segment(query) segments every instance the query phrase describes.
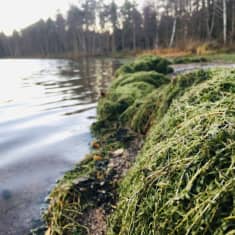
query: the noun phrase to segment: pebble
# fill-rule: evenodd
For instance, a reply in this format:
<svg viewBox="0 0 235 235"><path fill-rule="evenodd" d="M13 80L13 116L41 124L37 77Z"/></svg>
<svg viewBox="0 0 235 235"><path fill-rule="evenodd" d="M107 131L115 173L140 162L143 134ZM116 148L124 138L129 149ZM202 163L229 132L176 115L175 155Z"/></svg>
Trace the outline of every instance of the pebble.
<svg viewBox="0 0 235 235"><path fill-rule="evenodd" d="M94 161L101 161L102 159L102 157L98 155L94 155L93 158Z"/></svg>
<svg viewBox="0 0 235 235"><path fill-rule="evenodd" d="M118 157L123 155L124 153L124 149L122 148L118 149L116 151L112 152L112 156L114 157Z"/></svg>

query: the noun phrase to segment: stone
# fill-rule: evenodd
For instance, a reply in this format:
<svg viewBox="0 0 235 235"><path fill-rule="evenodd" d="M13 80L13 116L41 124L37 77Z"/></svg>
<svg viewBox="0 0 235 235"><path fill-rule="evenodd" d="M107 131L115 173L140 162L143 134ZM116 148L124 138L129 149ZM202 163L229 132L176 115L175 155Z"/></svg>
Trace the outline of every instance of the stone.
<svg viewBox="0 0 235 235"><path fill-rule="evenodd" d="M119 157L123 155L125 150L122 148L118 149L116 151L112 152L112 156L115 157Z"/></svg>

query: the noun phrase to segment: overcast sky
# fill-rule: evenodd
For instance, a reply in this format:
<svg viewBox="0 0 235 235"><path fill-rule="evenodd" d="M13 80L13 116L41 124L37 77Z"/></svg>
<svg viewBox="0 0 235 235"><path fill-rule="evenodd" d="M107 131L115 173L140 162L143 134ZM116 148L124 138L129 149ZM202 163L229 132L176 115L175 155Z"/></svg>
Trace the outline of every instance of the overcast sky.
<svg viewBox="0 0 235 235"><path fill-rule="evenodd" d="M60 10L63 14L67 11L70 4L79 2L76 0L6 0L2 0L0 8L0 32L2 31L7 34L9 34L15 29L19 30L33 23L42 18L45 19L55 16L57 10Z"/></svg>
<svg viewBox="0 0 235 235"><path fill-rule="evenodd" d="M54 18L58 9L62 13L66 13L66 12L71 4L75 4L79 2L79 0L2 0L0 8L0 32L3 32L8 35L11 34L14 29L19 30L37 21L42 18L43 19L47 19L50 17ZM125 0L117 0L117 3L121 4ZM144 0L135 0L139 3L144 3ZM107 0L105 1L111 1Z"/></svg>

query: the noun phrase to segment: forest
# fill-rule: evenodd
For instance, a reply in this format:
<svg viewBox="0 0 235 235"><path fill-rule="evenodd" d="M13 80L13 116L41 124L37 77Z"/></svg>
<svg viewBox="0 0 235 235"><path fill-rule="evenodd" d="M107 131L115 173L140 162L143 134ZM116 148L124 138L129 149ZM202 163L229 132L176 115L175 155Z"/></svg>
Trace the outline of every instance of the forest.
<svg viewBox="0 0 235 235"><path fill-rule="evenodd" d="M233 45L235 41L235 0L146 0L140 7L139 1L125 0L121 6L118 1L112 0L111 2L94 0L81 1L76 5L72 5L65 16L58 11L55 19L41 20L20 31L14 31L10 37L0 32L0 57L51 57L55 56L68 57L74 57L88 55L105 55L118 52L145 50L161 48L175 47L183 49L195 43L214 42L215 47L222 44L227 45Z"/></svg>

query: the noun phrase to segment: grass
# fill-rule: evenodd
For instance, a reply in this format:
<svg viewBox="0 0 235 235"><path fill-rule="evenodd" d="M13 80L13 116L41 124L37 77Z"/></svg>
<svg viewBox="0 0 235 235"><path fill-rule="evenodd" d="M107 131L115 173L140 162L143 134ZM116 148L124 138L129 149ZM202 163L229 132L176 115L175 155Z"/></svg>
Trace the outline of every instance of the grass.
<svg viewBox="0 0 235 235"><path fill-rule="evenodd" d="M235 50L234 45L229 45L225 47L217 42L213 41L207 42L201 43L203 42L189 41L182 47L174 48L163 48L155 49L147 51L143 51L139 53L140 55L157 56L162 56L160 57L166 58L173 61L173 63L180 64L185 63L189 63L212 62L216 62L235 63Z"/></svg>
<svg viewBox="0 0 235 235"><path fill-rule="evenodd" d="M208 60L214 61L223 62L235 63L235 53L222 53L218 54L214 54L208 55L205 57L209 59Z"/></svg>

